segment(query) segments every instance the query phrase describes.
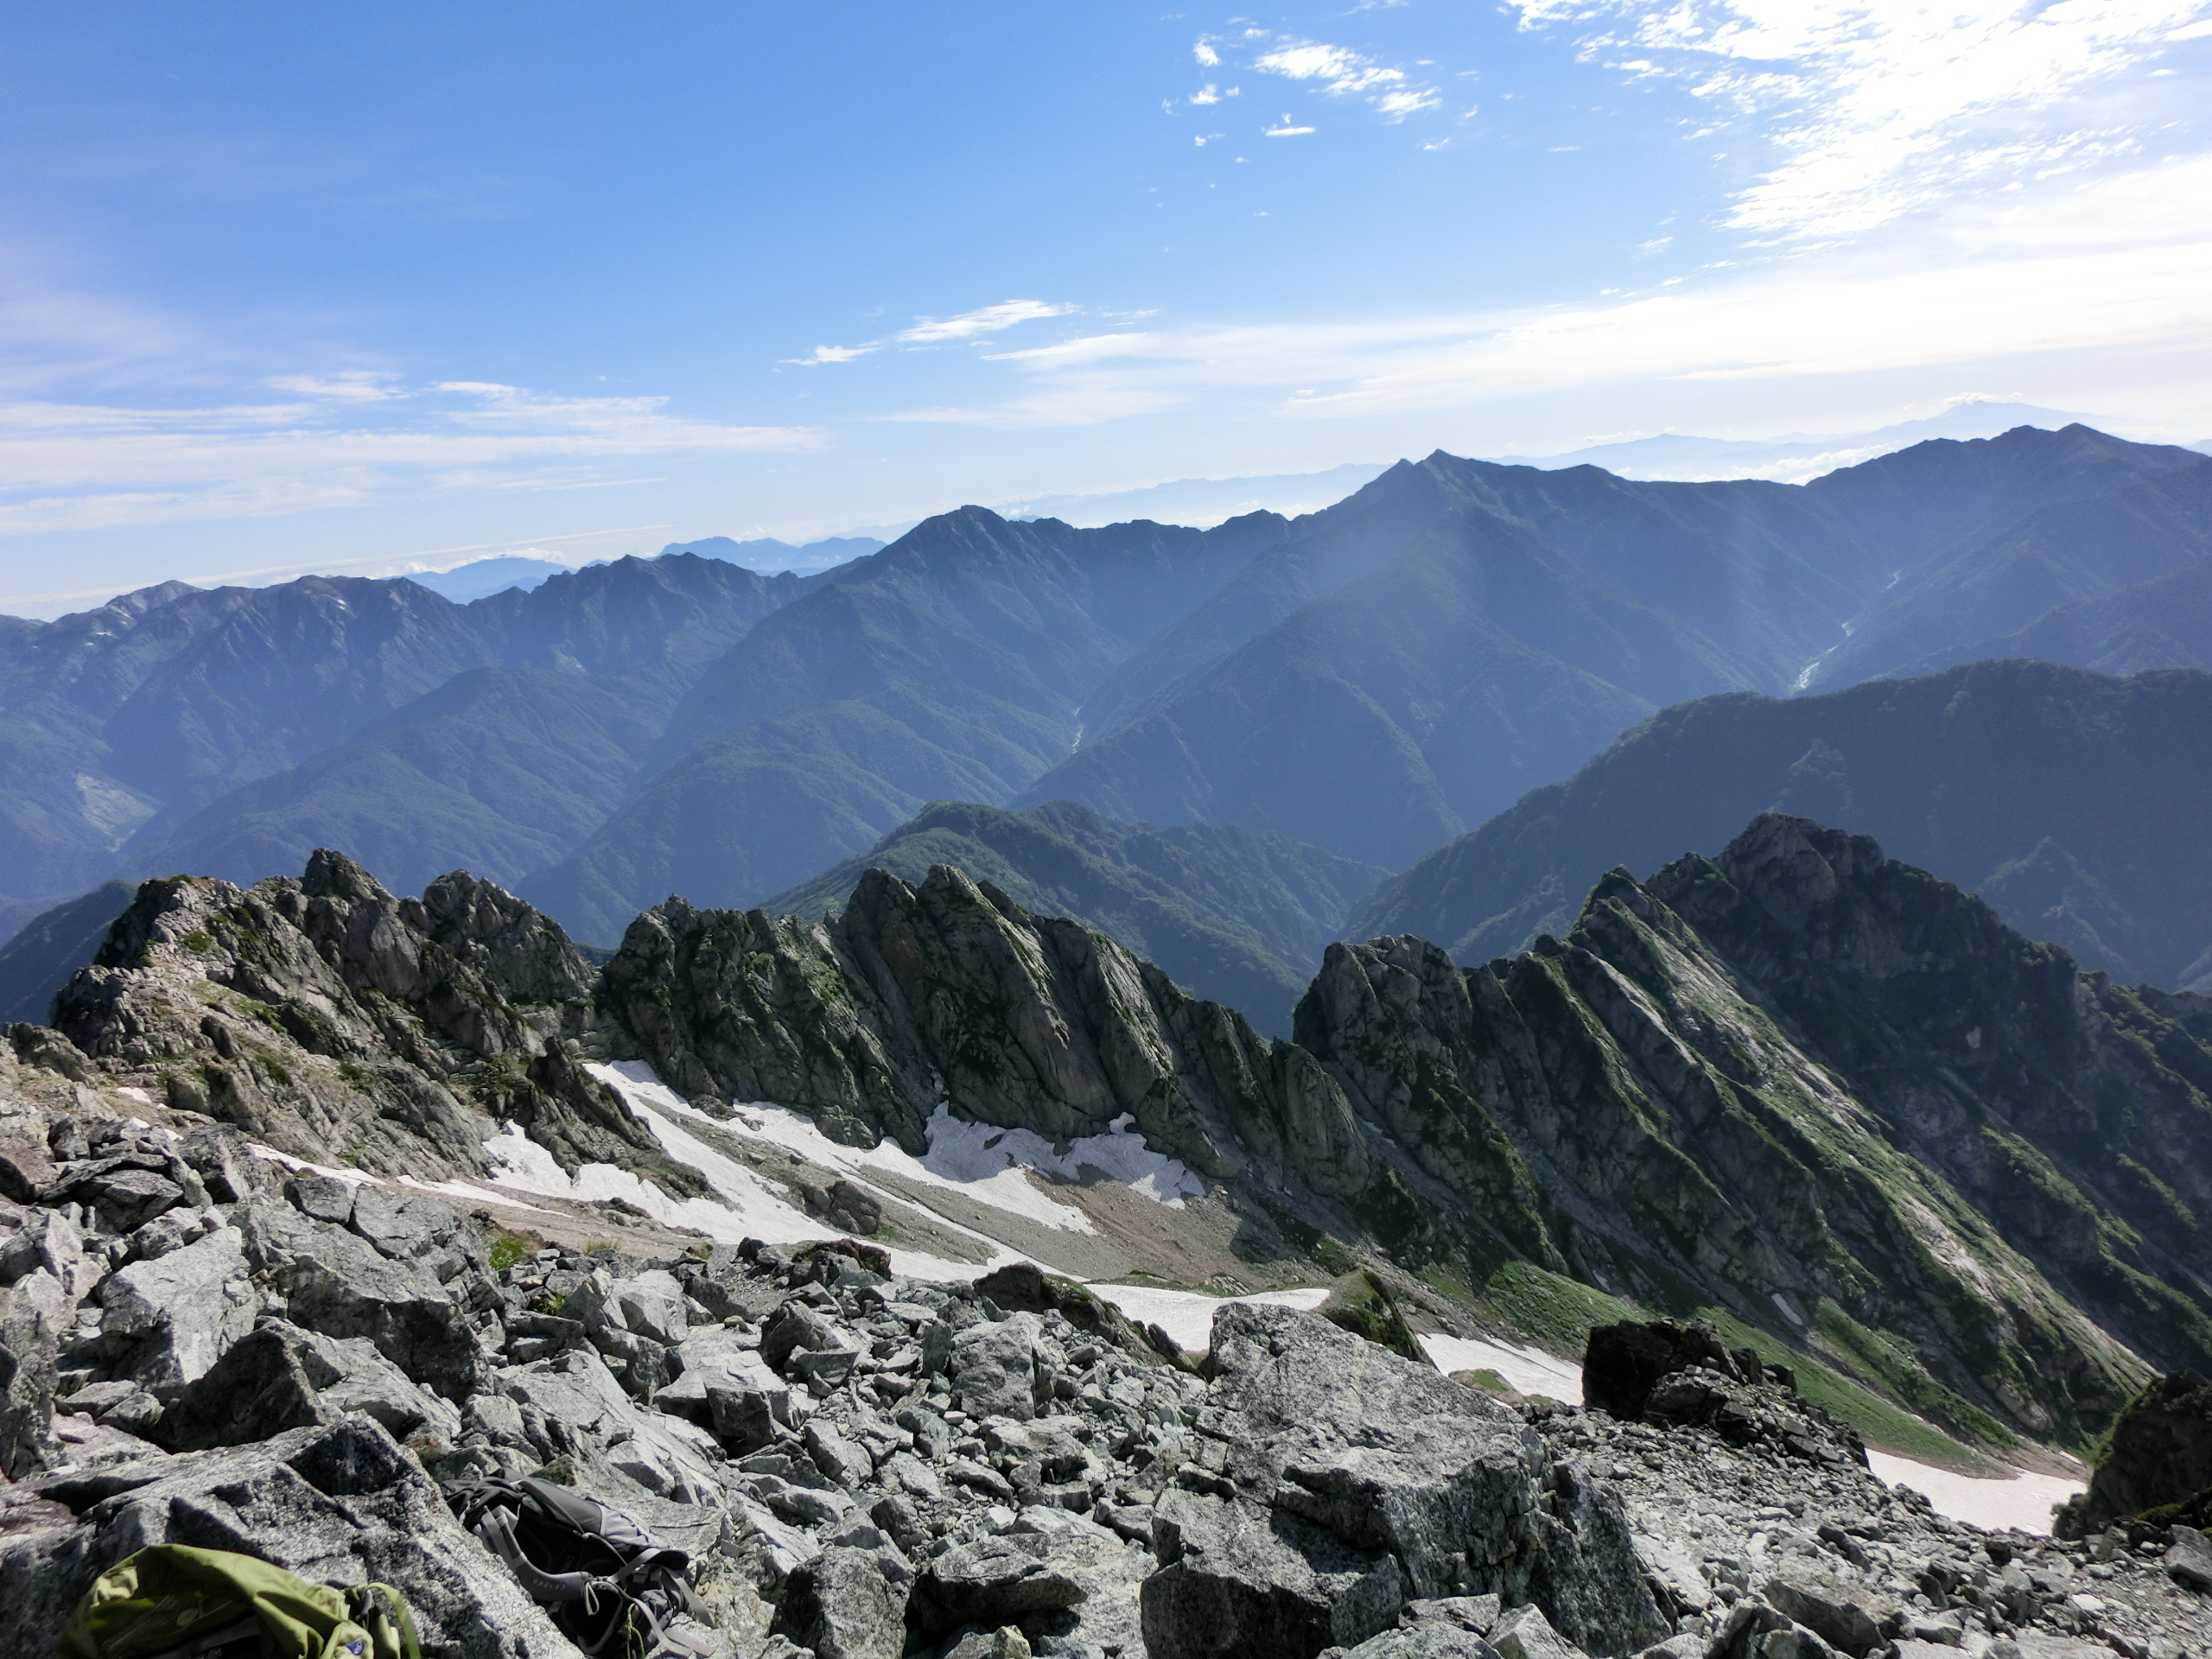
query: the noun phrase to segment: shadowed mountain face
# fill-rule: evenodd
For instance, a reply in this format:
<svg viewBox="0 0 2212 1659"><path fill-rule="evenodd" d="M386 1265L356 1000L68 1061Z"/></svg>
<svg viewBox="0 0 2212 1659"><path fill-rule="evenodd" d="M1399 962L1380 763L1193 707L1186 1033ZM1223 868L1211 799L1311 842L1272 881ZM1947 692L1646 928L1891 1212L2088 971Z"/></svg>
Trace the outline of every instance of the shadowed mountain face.
<svg viewBox="0 0 2212 1659"><path fill-rule="evenodd" d="M846 567L741 641L688 694L653 754L658 772L572 858L527 882L524 891L590 938L611 938L641 905L676 890L717 902L750 902L804 879L831 860L862 851L934 798L1007 800L1078 743L1081 700L1108 671L1283 533L1284 520L1261 513L1204 532L1141 524L1080 531L1053 521L1014 524L976 507L929 521L883 552Z"/></svg>
<svg viewBox="0 0 2212 1659"><path fill-rule="evenodd" d="M2123 980L2181 987L2212 973L2212 875L2191 852L2212 800L2203 756L2212 750L2212 675L2179 670L2116 679L2037 662L1999 661L1791 701L1738 694L1672 707L1625 734L1566 782L1537 790L1473 832L1433 850L1355 909L1345 933L1414 931L1443 943L1463 963L1505 954L1568 924L1586 887L1611 866L1650 869L1688 849L1719 850L1749 815L1773 808L1876 835L1902 856L1977 892L2023 932L2061 944L2086 964Z"/></svg>
<svg viewBox="0 0 2212 1659"><path fill-rule="evenodd" d="M0 949L0 1023L23 1021L42 1024L48 1020L53 998L77 969L92 961L111 924L131 902L132 890L123 882L111 882L32 918Z"/></svg>
<svg viewBox="0 0 2212 1659"><path fill-rule="evenodd" d="M2044 655L2002 649L2009 634L2033 629L2044 613L2102 601L2140 616L2168 594L2149 586L2174 573L2185 579L2212 553L2212 465L2168 471L2112 495L2042 506L1993 537L1931 569L1904 592L1877 605L1858 624L1850 639L1821 661L1809 683L1823 690L1908 669L2008 654ZM2190 659L2166 655L2131 666L2185 666L2205 647L2197 643ZM2117 665L2107 660L2088 661L2069 653L2059 659L2101 669ZM2063 624L2044 639L2065 650Z"/></svg>
<svg viewBox="0 0 2212 1659"><path fill-rule="evenodd" d="M1084 748L1033 785L1021 800L1066 796L1120 817L1259 825L1389 866L1502 810L1527 788L1567 774L1613 729L1682 696L1738 688L1781 693L1860 645L1845 629L1889 593L1964 582L1964 571L2001 570L1995 591L2021 588L2015 554L1979 544L1992 527L2019 524L2013 538L2075 538L2053 561L2088 568L2099 556L2079 542L2118 537L2111 521L2163 514L2166 540L2136 563L2153 572L2212 542L2192 505L2212 474L2191 452L2125 443L2077 426L2055 434L2024 429L1994 441L1927 443L1796 488L1752 482L1697 485L1632 483L1589 467L1547 472L1435 456L1392 469L1345 503L1305 521L1181 624L1119 670L1084 709L1092 724ZM1984 581L1975 599L1930 600L1929 639L1987 638L1993 614Z"/></svg>
<svg viewBox="0 0 2212 1659"><path fill-rule="evenodd" d="M866 869L880 868L918 884L935 864L958 868L977 882L988 882L1028 910L1071 918L1115 938L1201 996L1236 1007L1271 1034L1287 1035L1290 1011L1351 905L1388 874L1278 836L1188 823L1163 831L1103 817L1072 803L1058 801L1019 814L968 803L933 803L872 849L764 903L770 912L817 919L843 907Z"/></svg>

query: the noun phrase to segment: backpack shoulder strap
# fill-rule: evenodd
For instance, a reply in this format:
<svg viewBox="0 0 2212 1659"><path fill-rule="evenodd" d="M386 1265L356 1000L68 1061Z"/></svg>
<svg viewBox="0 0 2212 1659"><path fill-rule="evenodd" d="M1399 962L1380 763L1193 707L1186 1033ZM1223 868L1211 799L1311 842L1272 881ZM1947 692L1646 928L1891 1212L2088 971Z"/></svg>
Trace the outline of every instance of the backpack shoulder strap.
<svg viewBox="0 0 2212 1659"><path fill-rule="evenodd" d="M345 1591L350 1615L371 1637L372 1659L423 1659L411 1614L403 1596L391 1585L372 1581Z"/></svg>

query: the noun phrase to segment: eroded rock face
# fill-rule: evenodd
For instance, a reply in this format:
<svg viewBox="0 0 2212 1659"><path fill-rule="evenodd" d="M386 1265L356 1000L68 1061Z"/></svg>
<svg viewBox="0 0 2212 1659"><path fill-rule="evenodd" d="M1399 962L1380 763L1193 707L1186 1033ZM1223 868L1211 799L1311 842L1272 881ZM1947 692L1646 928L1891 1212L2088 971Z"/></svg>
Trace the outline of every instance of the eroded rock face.
<svg viewBox="0 0 2212 1659"><path fill-rule="evenodd" d="M2062 1530L2076 1538L2099 1531L2113 1522L2164 1506L2187 1506L2199 1522L2212 1522L2212 1384L2191 1371L2156 1379L2120 1412L2107 1436L2105 1452L2085 1493L2073 1500L2061 1519Z"/></svg>
<svg viewBox="0 0 2212 1659"><path fill-rule="evenodd" d="M1992 1418L2035 1434L2094 1435L2139 1382L2133 1348L2177 1363L2212 1363L2212 1316L2179 1251L2212 1252L2197 1195L2212 1203L2212 1052L2180 1021L2011 931L1980 900L1884 856L1873 842L1767 814L1716 858L1690 855L1642 882L1618 869L1598 884L1567 940L1542 939L1522 957L1465 969L1410 937L1332 947L1294 1021L1297 1041L1322 1061L1364 1121L1384 1126L1420 1166L1422 1208L1458 1230L1592 1281L1666 1301L1650 1262L1751 1325L1807 1332L1826 1304L1867 1329L1901 1333L1934 1375L1916 1407L1970 1434ZM2126 1172L2179 1160L2173 1210ZM1370 1185L1363 1217L1380 1238L1380 1193Z"/></svg>
<svg viewBox="0 0 2212 1659"><path fill-rule="evenodd" d="M118 1370L159 1398L168 1398L207 1373L230 1347L251 1328L260 1298L247 1281L248 1268L241 1236L235 1228L221 1228L194 1244L123 1268L103 1284L101 1336Z"/></svg>
<svg viewBox="0 0 2212 1659"><path fill-rule="evenodd" d="M556 924L493 886L457 872L434 881L422 899L394 898L360 867L336 852L317 851L302 879L272 878L245 891L210 878L183 877L144 883L95 958L56 997L54 1016L67 1046L118 1079L160 1090L172 1106L207 1115L298 1157L328 1161L334 1154L377 1173L402 1173L421 1166L480 1171L483 1113L519 1122L561 1159L648 1164L666 1177L653 1141L582 1069L563 1030L580 1017L594 975ZM159 1205L166 1196L143 1175L108 1186L111 1204Z"/></svg>
<svg viewBox="0 0 2212 1659"><path fill-rule="evenodd" d="M868 1146L887 1134L912 1152L925 1149L923 1127L941 1102L965 1118L1065 1137L1099 1134L1127 1115L1149 1142L1207 1175L1297 1182L1338 1198L1363 1192L1376 1156L1336 1084L1301 1050L1261 1037L1235 1012L1194 999L1104 936L1070 921L1034 916L956 869L937 866L918 887L871 869L835 923L816 925L753 912L702 912L674 899L639 918L602 976L601 1000L639 1054L681 1091L740 1100L769 1099L807 1110L836 1139Z"/></svg>

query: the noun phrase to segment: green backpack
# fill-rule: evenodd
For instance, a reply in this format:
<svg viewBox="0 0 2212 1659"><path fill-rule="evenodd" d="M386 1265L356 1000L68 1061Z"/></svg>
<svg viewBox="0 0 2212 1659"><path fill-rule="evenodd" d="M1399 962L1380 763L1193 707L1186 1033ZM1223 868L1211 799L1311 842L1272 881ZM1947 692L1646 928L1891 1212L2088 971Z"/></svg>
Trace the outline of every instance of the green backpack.
<svg viewBox="0 0 2212 1659"><path fill-rule="evenodd" d="M139 1551L98 1578L61 1633L60 1659L423 1659L412 1621L403 1599L388 1586L371 1583L351 1589L311 1584L280 1567L244 1554L163 1544Z"/></svg>

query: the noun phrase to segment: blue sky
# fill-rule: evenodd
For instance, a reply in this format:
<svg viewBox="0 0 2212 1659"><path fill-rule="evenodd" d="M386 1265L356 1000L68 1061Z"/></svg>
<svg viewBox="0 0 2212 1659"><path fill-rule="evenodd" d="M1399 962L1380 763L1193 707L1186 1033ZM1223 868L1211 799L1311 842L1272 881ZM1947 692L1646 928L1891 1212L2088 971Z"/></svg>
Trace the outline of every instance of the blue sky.
<svg viewBox="0 0 2212 1659"><path fill-rule="evenodd" d="M2068 0L2042 7L1675 0L1672 5L1353 3L1240 13L1092 4L691 4L16 8L0 28L0 607L46 614L142 582L316 569L372 570L530 548L575 562L716 533L801 539L980 501L1453 451L1534 454L1670 429L1733 435L1867 428L1982 393L2085 410L2144 436L2212 437L2212 0Z"/></svg>

